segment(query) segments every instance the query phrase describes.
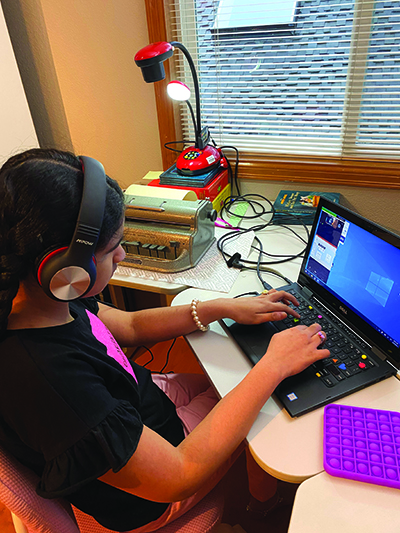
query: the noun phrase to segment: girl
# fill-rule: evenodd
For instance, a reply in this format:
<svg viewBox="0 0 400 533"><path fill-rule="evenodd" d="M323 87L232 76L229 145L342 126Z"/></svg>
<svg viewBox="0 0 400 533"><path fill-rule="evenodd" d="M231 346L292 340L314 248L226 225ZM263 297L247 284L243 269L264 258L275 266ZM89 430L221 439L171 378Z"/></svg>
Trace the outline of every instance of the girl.
<svg viewBox="0 0 400 533"><path fill-rule="evenodd" d="M151 532L184 513L209 491L228 469L261 408L281 380L302 370L317 360L329 356L329 350L318 348L325 337L319 325L299 326L274 336L264 357L232 392L218 402L204 376L176 375L152 376L148 370L128 361L118 346L139 346L185 335L224 317L248 324L284 319L288 314L300 316L289 304L298 305L294 297L281 291L255 297L232 299L224 298L182 306L126 312L99 303L94 297L104 289L124 254L121 244L124 215L123 195L117 183L108 177L104 214L95 253L96 277L93 287L82 297L69 302L52 299L38 283L37 266L46 251L55 247L69 247L78 216L84 178L81 161L72 154L55 150L34 149L13 157L4 164L0 174L0 443L20 461L40 475L38 494L45 498L63 497L110 529L119 531Z"/></svg>

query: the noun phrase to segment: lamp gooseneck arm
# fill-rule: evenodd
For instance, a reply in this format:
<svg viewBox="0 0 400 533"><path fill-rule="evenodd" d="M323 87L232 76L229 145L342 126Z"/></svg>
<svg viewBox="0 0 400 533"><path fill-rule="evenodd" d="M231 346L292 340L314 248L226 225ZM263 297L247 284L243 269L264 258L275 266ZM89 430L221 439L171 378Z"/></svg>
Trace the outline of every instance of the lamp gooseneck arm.
<svg viewBox="0 0 400 533"><path fill-rule="evenodd" d="M194 63L192 58L189 52L184 45L180 43L175 41L171 41L170 44L174 47L179 48L184 54L189 64L193 79L195 93L196 105L196 117L197 117L195 125L196 147L201 134L201 126L200 93L198 79Z"/></svg>
<svg viewBox="0 0 400 533"><path fill-rule="evenodd" d="M195 133L195 135L197 130L196 123L196 122L192 106L189 101L188 99L186 102L186 103L190 111L193 124L194 125ZM197 143L197 139L196 137L196 141Z"/></svg>

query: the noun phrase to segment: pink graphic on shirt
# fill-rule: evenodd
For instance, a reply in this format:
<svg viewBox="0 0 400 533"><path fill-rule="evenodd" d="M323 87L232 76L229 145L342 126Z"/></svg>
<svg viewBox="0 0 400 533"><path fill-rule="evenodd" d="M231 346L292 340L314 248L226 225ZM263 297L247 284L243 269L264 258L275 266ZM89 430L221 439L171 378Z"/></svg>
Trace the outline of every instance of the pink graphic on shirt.
<svg viewBox="0 0 400 533"><path fill-rule="evenodd" d="M120 364L137 382L137 379L128 360L109 330L97 316L86 310L86 312L90 321L92 332L96 339L105 346L107 350L107 354Z"/></svg>

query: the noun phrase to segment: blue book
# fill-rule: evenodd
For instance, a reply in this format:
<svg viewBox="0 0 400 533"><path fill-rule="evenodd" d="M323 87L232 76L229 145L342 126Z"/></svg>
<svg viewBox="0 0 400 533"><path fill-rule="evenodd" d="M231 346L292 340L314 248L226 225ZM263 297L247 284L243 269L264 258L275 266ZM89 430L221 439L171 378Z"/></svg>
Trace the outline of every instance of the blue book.
<svg viewBox="0 0 400 533"><path fill-rule="evenodd" d="M325 192L295 191L293 190L281 190L278 195L273 205L275 212L272 223L276 225L282 224L295 225L301 224L312 225L317 207L321 196L335 203L340 203L341 193Z"/></svg>

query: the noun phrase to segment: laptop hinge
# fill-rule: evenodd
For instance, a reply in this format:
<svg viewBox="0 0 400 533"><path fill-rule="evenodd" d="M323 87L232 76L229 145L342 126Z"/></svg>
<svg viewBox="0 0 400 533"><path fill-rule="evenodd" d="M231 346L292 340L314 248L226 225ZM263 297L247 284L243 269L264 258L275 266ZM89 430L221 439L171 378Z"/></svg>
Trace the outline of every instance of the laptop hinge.
<svg viewBox="0 0 400 533"><path fill-rule="evenodd" d="M394 366L387 358L385 354L379 350L376 346L372 346L371 349L375 355L379 357L382 361L386 361L392 366ZM396 369L397 371L397 368Z"/></svg>
<svg viewBox="0 0 400 533"><path fill-rule="evenodd" d="M313 296L313 292L308 289L308 288L303 286L302 288L302 292L304 292L304 293L307 298L311 298Z"/></svg>
<svg viewBox="0 0 400 533"><path fill-rule="evenodd" d="M395 377L400 380L400 370L393 364L387 359L385 359L386 364L387 363L395 369L396 373Z"/></svg>
<svg viewBox="0 0 400 533"><path fill-rule="evenodd" d="M397 361L392 362L390 358L390 356L386 355L375 346L371 347L372 352L382 360L389 364L391 366L396 370L397 376L400 380L400 370Z"/></svg>
<svg viewBox="0 0 400 533"><path fill-rule="evenodd" d="M394 366L396 365L393 365L388 359L384 360L397 371L395 372L399 372L399 369Z"/></svg>

